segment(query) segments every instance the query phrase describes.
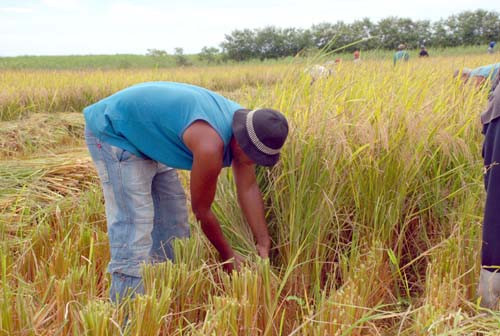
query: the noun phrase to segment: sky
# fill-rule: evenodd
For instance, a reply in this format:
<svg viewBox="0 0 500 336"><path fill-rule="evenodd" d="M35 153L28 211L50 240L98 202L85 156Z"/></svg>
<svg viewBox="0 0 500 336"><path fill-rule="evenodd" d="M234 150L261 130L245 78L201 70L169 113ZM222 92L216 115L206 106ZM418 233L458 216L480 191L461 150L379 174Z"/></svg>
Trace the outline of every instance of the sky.
<svg viewBox="0 0 500 336"><path fill-rule="evenodd" d="M108 54L144 54L151 48L165 50L171 54L177 46L183 48L185 53L198 53L204 45L218 47L226 35L236 29L261 28L271 25L279 27L309 28L314 24L339 21L350 22L367 17L374 22L389 16L405 17L435 21L463 11L480 9L500 11L499 0L361 0L185 0L178 1L166 0L130 0L126 1L112 0L0 0L0 56L35 55Z"/></svg>

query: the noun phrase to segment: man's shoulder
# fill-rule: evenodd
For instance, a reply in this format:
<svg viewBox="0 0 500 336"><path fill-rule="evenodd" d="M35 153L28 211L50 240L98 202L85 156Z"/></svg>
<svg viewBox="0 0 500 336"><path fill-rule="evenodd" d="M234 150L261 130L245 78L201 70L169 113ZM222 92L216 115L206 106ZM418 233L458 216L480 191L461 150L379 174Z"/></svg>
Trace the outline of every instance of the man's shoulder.
<svg viewBox="0 0 500 336"><path fill-rule="evenodd" d="M182 136L184 141L188 147L192 147L194 145L207 150L220 150L225 146L223 141L217 132L210 124L205 121L200 120L195 121L186 128Z"/></svg>

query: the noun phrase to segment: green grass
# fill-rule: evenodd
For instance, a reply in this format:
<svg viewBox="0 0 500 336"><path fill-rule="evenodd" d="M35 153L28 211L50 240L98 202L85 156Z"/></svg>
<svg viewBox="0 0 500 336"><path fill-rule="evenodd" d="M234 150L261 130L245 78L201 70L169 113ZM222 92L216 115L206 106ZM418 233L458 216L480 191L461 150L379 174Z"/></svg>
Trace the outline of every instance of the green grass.
<svg viewBox="0 0 500 336"><path fill-rule="evenodd" d="M129 69L157 69L178 67L175 56L171 55L156 57L146 55L130 54L117 54L115 55L77 55L55 56L33 56L29 55L10 57L0 57L0 69L39 69L62 70L76 70L101 69L106 70ZM207 66L234 65L239 63L233 61L220 61L209 63L200 59L196 54L185 56L189 64L184 67L197 66ZM273 64L283 62L283 60L268 60L264 61L254 60L249 60L241 64Z"/></svg>
<svg viewBox="0 0 500 336"><path fill-rule="evenodd" d="M140 69L171 68L177 66L174 55L168 55L164 57L154 57L145 55L127 54L117 54L115 55L78 55L56 56L31 56L31 55L11 57L0 57L0 69L35 69L68 70L101 69L105 70L122 69ZM465 47L441 48L428 48L429 52L432 57L437 56L457 56L478 55L486 53L487 46L469 46ZM392 59L393 50L363 50L361 55L363 59ZM282 59L261 61L257 59L249 60L239 64L266 64L289 63L292 57L287 57ZM205 61L201 61L196 54L185 55L190 64L194 66L220 65L220 62L215 64L209 64ZM330 56L333 58L340 58L344 60L352 60L352 53L347 53L340 51ZM419 49L410 51L411 57L418 57ZM232 61L223 62L224 65L234 65L239 63ZM314 54L318 51L313 51Z"/></svg>
<svg viewBox="0 0 500 336"><path fill-rule="evenodd" d="M142 55L135 55L120 54L116 55L80 55L58 56L32 56L0 57L0 69L56 69L60 70L65 69L118 69L141 68L154 68L175 67L175 61L172 56L168 56L160 58Z"/></svg>

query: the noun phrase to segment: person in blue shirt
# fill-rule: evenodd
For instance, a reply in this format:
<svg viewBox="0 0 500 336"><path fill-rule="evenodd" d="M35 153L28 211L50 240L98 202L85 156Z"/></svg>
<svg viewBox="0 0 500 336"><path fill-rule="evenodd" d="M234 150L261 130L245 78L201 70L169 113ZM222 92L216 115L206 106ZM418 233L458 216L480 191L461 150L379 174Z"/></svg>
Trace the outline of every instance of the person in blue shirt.
<svg viewBox="0 0 500 336"><path fill-rule="evenodd" d="M393 60L393 64L396 65L396 63L402 61L407 62L409 59L409 54L407 50L406 51L406 47L404 44L400 44L397 49L398 50L394 53Z"/></svg>
<svg viewBox="0 0 500 336"><path fill-rule="evenodd" d="M142 263L159 262L174 258L171 242L174 238L189 237L185 194L177 176L176 169L190 170L190 198L192 210L204 233L219 253L226 271L237 269L241 260L224 237L218 221L211 209L215 196L217 180L223 167L232 167L239 203L245 218L255 238L257 252L263 259L269 256L270 239L264 215L264 206L255 175L255 164L269 166L276 164L288 133L288 123L280 112L270 109L257 109L251 111L216 93L194 85L170 82L148 82L129 87L89 106L84 109L86 142L100 178L104 196L111 257L107 270L111 275L110 298L117 303L126 296L144 292L140 270Z"/></svg>
<svg viewBox="0 0 500 336"><path fill-rule="evenodd" d="M479 87L486 81L490 81L495 78L500 68L500 63L496 63L492 64L486 65L472 69L468 68L464 68L460 70L456 70L453 77L457 77L460 75L462 80L465 82L472 80L475 85Z"/></svg>
<svg viewBox="0 0 500 336"><path fill-rule="evenodd" d="M494 50L496 43L495 41L491 41L488 46L488 53L493 53L494 51Z"/></svg>

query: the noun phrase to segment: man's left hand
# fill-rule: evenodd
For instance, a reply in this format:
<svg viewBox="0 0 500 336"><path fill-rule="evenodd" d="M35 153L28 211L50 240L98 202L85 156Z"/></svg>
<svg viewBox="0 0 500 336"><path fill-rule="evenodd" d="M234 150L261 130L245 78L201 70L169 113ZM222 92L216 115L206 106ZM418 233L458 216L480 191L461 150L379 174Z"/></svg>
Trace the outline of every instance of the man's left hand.
<svg viewBox="0 0 500 336"><path fill-rule="evenodd" d="M269 257L269 250L270 250L269 246L266 245L266 246L258 244L256 245L257 251L258 253L261 258L265 258L264 259Z"/></svg>

